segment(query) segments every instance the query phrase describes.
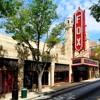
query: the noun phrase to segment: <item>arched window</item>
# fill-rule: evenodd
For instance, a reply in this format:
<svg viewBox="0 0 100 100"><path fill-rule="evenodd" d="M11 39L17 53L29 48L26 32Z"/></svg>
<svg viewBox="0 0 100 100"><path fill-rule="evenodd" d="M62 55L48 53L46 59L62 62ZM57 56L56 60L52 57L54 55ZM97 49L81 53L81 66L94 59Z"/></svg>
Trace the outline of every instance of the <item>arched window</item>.
<svg viewBox="0 0 100 100"><path fill-rule="evenodd" d="M69 24L69 19L68 22Z"/></svg>

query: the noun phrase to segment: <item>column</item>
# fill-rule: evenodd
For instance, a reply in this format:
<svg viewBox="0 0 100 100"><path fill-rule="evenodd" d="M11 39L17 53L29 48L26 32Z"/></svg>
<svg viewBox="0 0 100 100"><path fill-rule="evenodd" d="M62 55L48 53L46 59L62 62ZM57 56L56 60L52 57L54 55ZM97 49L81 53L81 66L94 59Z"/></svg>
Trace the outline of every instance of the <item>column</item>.
<svg viewBox="0 0 100 100"><path fill-rule="evenodd" d="M91 73L92 69L90 68L88 68L88 79L91 79L92 77Z"/></svg>
<svg viewBox="0 0 100 100"><path fill-rule="evenodd" d="M50 81L51 83L50 76L50 72L48 72L48 84L50 87Z"/></svg>
<svg viewBox="0 0 100 100"><path fill-rule="evenodd" d="M53 86L54 86L54 73L55 63L53 62L52 61L51 65L50 78L50 85Z"/></svg>
<svg viewBox="0 0 100 100"><path fill-rule="evenodd" d="M71 63L69 66L69 83L71 83L71 79L72 71Z"/></svg>

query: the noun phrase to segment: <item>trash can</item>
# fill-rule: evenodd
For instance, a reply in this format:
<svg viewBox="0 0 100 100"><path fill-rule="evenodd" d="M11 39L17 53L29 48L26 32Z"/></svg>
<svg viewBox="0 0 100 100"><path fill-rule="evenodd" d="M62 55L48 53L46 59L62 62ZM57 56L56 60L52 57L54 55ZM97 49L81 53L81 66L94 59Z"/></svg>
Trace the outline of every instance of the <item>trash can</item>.
<svg viewBox="0 0 100 100"><path fill-rule="evenodd" d="M21 93L21 98L27 98L27 88L22 88Z"/></svg>
<svg viewBox="0 0 100 100"><path fill-rule="evenodd" d="M18 89L13 89L12 92L12 100L18 100Z"/></svg>

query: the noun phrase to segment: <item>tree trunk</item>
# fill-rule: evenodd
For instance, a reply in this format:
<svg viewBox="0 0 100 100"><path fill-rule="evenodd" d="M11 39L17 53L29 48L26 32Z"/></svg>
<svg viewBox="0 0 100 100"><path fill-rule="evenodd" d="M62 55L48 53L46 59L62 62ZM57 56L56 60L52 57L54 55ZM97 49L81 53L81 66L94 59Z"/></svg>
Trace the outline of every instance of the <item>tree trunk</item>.
<svg viewBox="0 0 100 100"><path fill-rule="evenodd" d="M42 74L40 74L42 73L38 74L38 91L40 97L42 93Z"/></svg>
<svg viewBox="0 0 100 100"><path fill-rule="evenodd" d="M24 61L18 60L19 65L18 68L18 88L20 92L23 87L23 83L24 73Z"/></svg>

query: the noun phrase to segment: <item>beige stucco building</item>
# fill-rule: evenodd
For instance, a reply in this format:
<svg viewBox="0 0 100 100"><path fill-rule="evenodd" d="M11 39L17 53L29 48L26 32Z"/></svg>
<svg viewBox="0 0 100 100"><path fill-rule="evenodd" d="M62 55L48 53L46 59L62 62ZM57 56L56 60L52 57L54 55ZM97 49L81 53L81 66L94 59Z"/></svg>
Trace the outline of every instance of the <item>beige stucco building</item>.
<svg viewBox="0 0 100 100"><path fill-rule="evenodd" d="M75 52L75 54L73 57L73 46L72 44L73 34L72 30L73 26L72 18L70 17L68 17L66 24L66 40L65 44L59 44L54 47L50 52L54 58L53 59L50 63L49 68L50 66L50 70L44 72L42 81L43 85L46 85L53 86L57 83L68 82L74 82L74 79L72 78L76 78L73 76L73 72L75 74L72 65L74 66L78 66L79 67L77 64L75 65L72 60L74 56L74 59L83 57L82 58L82 60L84 64L84 60L83 58L89 58L89 38L87 33L86 46L86 50L81 52L82 53ZM9 60L10 61L14 59L16 59L19 64L22 61L18 60L20 59L18 55L18 51L16 50L16 46L17 42L11 38L12 37L4 34L0 34L0 57L1 55L0 59L8 58ZM25 75L21 75L26 73L23 67L28 66L30 66L25 63L27 62L23 62L24 63L20 64L20 70L18 70L18 81L24 80L25 79ZM90 69L91 63L90 65L86 64L87 65L82 64L79 62L82 68L82 66L90 66L88 67L90 68L86 69L86 73L87 77L85 77L85 79L92 78L91 72L93 68L92 66ZM28 63L31 63L32 67L33 66L35 65L31 62L32 60L31 52L29 50L29 55L26 54L26 56L23 58L22 59L28 61ZM40 51L42 51L44 43L42 41L40 44ZM22 82L18 84L21 86L22 88L25 81ZM35 75L36 78L36 74L34 70L32 68L31 72L35 73ZM35 42L31 44L35 46L33 47L36 48ZM22 49L23 55L25 55L24 49ZM77 70L78 73L80 71L82 74L82 70ZM96 67L98 66L98 62L96 62ZM26 57L27 56L27 59L23 59ZM34 81L34 77L32 76L33 77L33 81ZM4 67L2 66L0 66L0 67ZM36 84L33 82L32 82L32 83ZM30 72L29 69L28 71ZM87 74L88 72L88 76ZM18 67L19 69L19 66Z"/></svg>

